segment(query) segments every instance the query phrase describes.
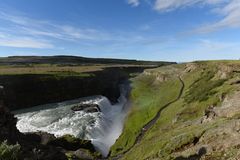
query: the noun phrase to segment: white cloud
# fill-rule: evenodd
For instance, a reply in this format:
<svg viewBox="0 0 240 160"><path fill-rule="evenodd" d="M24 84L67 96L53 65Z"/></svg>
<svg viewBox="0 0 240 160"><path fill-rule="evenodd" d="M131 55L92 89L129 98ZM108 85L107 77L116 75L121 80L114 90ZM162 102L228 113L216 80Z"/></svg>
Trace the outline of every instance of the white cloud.
<svg viewBox="0 0 240 160"><path fill-rule="evenodd" d="M140 5L140 0L126 0L128 1L126 2L134 7L136 7Z"/></svg>

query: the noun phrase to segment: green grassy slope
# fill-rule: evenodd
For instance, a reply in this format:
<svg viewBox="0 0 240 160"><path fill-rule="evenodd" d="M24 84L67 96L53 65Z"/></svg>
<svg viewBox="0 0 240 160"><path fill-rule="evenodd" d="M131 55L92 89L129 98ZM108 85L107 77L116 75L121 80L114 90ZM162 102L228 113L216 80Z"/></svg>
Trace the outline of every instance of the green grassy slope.
<svg viewBox="0 0 240 160"><path fill-rule="evenodd" d="M111 156L121 155L121 159L127 159L131 160L136 159L163 159L163 160L189 157L200 156L195 153L187 150L190 146L193 147L206 132L216 129L220 125L229 122L229 118L221 117L217 117L206 123L202 123L203 117L207 115L207 111L211 106L216 107L220 106L223 100L223 98L240 88L238 81L239 76L240 62L238 61L212 61L210 62L199 62L188 64L182 64L164 67L147 71L143 74L133 80L133 89L131 99L133 104L128 117L126 121L123 133L112 148L111 151ZM162 106L178 96L180 84L177 78L179 75L184 82L185 87L180 99L163 110L160 117L153 127L148 130L141 141L141 142L133 146L135 140L141 130L143 125L147 123ZM129 151L122 155L120 154L129 149ZM211 153L213 157L215 152ZM183 155L181 153L185 151Z"/></svg>
<svg viewBox="0 0 240 160"><path fill-rule="evenodd" d="M172 74L176 74L167 81L161 83L161 82L155 79L157 75L153 75L146 73L143 74L133 80L133 90L131 94L132 105L132 109L130 112L126 121L129 122L125 124L123 133L116 143L112 148L111 155L114 156L117 154L122 153L129 149L134 143L138 134L139 134L142 129L142 127L154 117L158 111L168 103L173 100L178 96L181 86L179 79L178 81L177 71L170 69L173 67L164 67L161 69L165 70L166 68L170 71L165 76L169 76ZM154 70L149 70L150 73Z"/></svg>

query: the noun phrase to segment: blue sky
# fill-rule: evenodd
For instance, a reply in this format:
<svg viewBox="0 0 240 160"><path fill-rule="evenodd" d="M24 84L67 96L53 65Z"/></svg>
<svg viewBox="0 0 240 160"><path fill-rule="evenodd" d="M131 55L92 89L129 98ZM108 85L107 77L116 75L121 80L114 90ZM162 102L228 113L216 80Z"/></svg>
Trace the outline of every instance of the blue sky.
<svg viewBox="0 0 240 160"><path fill-rule="evenodd" d="M89 57L124 58L149 60L184 61L188 61L212 59L240 59L240 0L38 0L0 0L0 56L25 55L73 55Z"/></svg>

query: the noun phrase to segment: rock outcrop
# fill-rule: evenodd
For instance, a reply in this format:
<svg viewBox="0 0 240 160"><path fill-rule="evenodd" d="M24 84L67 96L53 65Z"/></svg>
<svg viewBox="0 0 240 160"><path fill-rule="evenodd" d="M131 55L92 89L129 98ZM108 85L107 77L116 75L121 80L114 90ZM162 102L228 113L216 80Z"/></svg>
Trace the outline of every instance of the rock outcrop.
<svg viewBox="0 0 240 160"><path fill-rule="evenodd" d="M218 117L221 117L230 118L240 113L240 93L239 91L234 93L233 94L226 97L220 107L216 107L215 106L214 111Z"/></svg>
<svg viewBox="0 0 240 160"><path fill-rule="evenodd" d="M82 140L78 138L76 138L70 135L64 135L64 136L57 138L55 138L49 141L47 144L50 145L63 148L63 149L71 151L75 151L79 149L85 149L92 152L96 152L96 151L90 140Z"/></svg>
<svg viewBox="0 0 240 160"><path fill-rule="evenodd" d="M96 104L88 103L89 104L84 103L80 103L82 104L79 104L75 106L72 107L71 110L76 111L83 111L91 113L96 112L101 112L101 111L100 107Z"/></svg>

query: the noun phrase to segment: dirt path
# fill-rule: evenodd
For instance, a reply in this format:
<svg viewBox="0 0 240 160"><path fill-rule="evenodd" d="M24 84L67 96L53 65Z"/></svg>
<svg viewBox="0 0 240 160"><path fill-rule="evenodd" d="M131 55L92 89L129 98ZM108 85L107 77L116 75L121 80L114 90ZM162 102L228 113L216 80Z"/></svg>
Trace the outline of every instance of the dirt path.
<svg viewBox="0 0 240 160"><path fill-rule="evenodd" d="M109 159L115 160L119 159L125 154L131 150L136 144L140 143L142 139L145 134L156 122L160 117L161 116L161 112L169 106L174 103L180 99L183 93L183 91L185 87L185 85L182 79L181 78L180 76L179 79L182 85L178 96L177 98L163 106L158 112L153 119L146 124L144 126L139 134L136 138L135 142L129 149L122 153L114 157L109 157Z"/></svg>

